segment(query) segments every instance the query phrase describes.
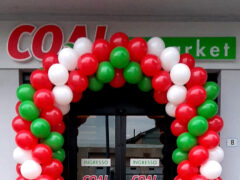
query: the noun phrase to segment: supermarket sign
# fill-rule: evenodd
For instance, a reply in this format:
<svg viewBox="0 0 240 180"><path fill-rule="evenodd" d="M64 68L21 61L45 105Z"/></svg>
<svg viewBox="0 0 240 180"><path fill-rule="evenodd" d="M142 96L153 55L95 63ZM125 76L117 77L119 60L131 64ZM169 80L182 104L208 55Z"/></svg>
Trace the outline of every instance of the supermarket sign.
<svg viewBox="0 0 240 180"><path fill-rule="evenodd" d="M236 58L236 37L168 37L164 38L163 36L163 39L167 47L170 46L175 46L179 48L181 53L189 53L193 55L197 60L235 60Z"/></svg>
<svg viewBox="0 0 240 180"><path fill-rule="evenodd" d="M51 51L52 52L58 53L61 48L65 45L71 46L78 38L83 37L87 37L87 25L76 25L72 28L72 32L66 37L64 37L64 33L61 27L57 25L53 24L48 24L38 27L31 24L23 24L14 28L9 35L7 43L7 51L10 58L16 61L21 62L34 58L41 61L42 57L47 53ZM193 55L196 60L221 60L231 61L236 59L236 37L162 37L167 47L171 46L175 46L179 49L181 53L189 53ZM107 31L107 25L97 25L95 35L94 40L106 37ZM26 38L22 37L26 36L31 39L31 43L26 45ZM151 37L143 37L147 40Z"/></svg>

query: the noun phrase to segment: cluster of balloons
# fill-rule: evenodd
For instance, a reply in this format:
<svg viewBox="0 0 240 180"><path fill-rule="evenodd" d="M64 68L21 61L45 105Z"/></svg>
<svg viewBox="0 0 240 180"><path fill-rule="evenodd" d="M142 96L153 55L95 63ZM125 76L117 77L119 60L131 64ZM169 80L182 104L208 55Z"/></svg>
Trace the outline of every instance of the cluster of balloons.
<svg viewBox="0 0 240 180"><path fill-rule="evenodd" d="M222 119L217 115L218 108L214 100L218 95L219 91L218 85L213 82L206 82L207 78L207 73L202 67L195 67L194 58L189 54L180 54L178 49L174 47L165 47L163 40L158 37L150 38L147 42L145 39L137 37L130 40L126 34L119 32L112 35L109 42L103 39L99 39L94 42L84 37L80 38L74 43L73 47L64 47L58 54L48 53L42 59L43 69L39 69L32 72L30 79L31 84L22 84L17 90L17 96L19 101L16 105L16 111L18 115L13 119L12 126L16 133L16 143L18 146L14 151L13 156L17 163L18 180L26 179L47 180L62 180L61 174L64 168L61 162L65 159L65 153L62 148L64 140L62 135L65 129L65 125L62 117L70 111L70 103L78 102L82 97L83 92L88 88L93 91L100 91L107 82L114 88L122 88L126 82L132 84L137 85L141 91L146 92L153 90L153 96L156 102L160 104L166 104L166 112L169 116L176 117L171 126L172 133L178 137L177 142L178 147L173 154L173 161L178 164L178 176L174 179L194 180L199 179L215 179L219 177L221 173L221 167L219 163L223 157L223 150L218 146L219 140L218 132L222 129L223 123Z"/></svg>
<svg viewBox="0 0 240 180"><path fill-rule="evenodd" d="M199 67L190 66L186 57L184 57L184 63L189 67L191 74L190 78L186 84L186 92L184 92L184 97L179 105L176 101L177 97L171 106L176 106L170 110L169 115L176 118L171 125L171 130L174 135L177 136L177 149L173 152L172 157L173 161L178 165L177 171L178 175L174 180L220 180L220 177L222 170L220 163L224 157L223 149L219 145L220 140L219 133L223 127L223 121L221 117L217 115L218 107L215 101L219 94L219 86L214 82L207 82L207 74L205 70Z"/></svg>
<svg viewBox="0 0 240 180"><path fill-rule="evenodd" d="M64 140L62 135L65 130L65 125L63 119L63 115L69 110L59 107L56 103L56 98L53 92L58 86L53 87L52 83L49 79L48 73L50 68L55 64L59 63L57 54L48 53L43 59L44 70L34 70L30 78L31 84L23 84L19 86L16 92L19 101L15 107L17 115L12 122L12 127L16 133L15 139L17 146L13 153L13 157L17 164L16 169L19 176L16 180L30 180L34 179L39 180L63 180L62 174L63 170L63 162L65 158L65 152L63 148ZM57 91L57 93L63 93L61 88L61 91Z"/></svg>

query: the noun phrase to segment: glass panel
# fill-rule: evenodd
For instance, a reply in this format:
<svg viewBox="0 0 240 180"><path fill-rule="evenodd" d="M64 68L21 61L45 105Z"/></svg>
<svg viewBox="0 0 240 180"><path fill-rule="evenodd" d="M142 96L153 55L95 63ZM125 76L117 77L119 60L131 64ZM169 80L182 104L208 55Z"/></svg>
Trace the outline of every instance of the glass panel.
<svg viewBox="0 0 240 180"><path fill-rule="evenodd" d="M113 179L114 169L115 165L114 158L115 136L115 116L78 116L79 123L77 140L78 150L78 179L86 179L86 180L90 179L101 178L104 180L108 180ZM107 119L109 123L108 128L106 127L106 123ZM107 142L109 141L109 147L107 152ZM107 138L107 132L108 133L109 140ZM111 159L111 166L109 160L107 159Z"/></svg>
<svg viewBox="0 0 240 180"><path fill-rule="evenodd" d="M126 180L135 179L142 179L163 180L163 166L161 162L163 155L162 151L164 146L162 142L162 136L163 132L161 129L160 124L158 120L159 116L156 117L140 116L127 116L127 123L126 138L127 136L126 145ZM160 116L162 119L165 116Z"/></svg>

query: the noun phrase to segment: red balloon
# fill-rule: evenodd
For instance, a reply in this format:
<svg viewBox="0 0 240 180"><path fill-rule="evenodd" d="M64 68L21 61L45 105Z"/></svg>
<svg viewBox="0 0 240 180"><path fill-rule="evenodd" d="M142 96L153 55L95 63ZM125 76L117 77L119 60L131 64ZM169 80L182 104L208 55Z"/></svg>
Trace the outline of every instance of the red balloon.
<svg viewBox="0 0 240 180"><path fill-rule="evenodd" d="M169 73L165 71L162 71L160 72L153 77L152 82L153 89L157 91L160 91L164 92L168 90L172 84L172 83Z"/></svg>
<svg viewBox="0 0 240 180"><path fill-rule="evenodd" d="M51 130L55 132L57 132L61 134L63 134L66 128L65 124L63 121L58 124L53 126L52 126Z"/></svg>
<svg viewBox="0 0 240 180"><path fill-rule="evenodd" d="M115 88L119 88L123 86L124 86L124 85L126 81L123 75L123 70L121 69L115 69L115 75L113 79L110 83L111 86Z"/></svg>
<svg viewBox="0 0 240 180"><path fill-rule="evenodd" d="M187 65L190 69L194 68L195 64L195 62L194 58L191 54L185 53L183 54L181 54L180 57L180 61L179 62Z"/></svg>
<svg viewBox="0 0 240 180"><path fill-rule="evenodd" d="M182 125L177 119L175 120L171 123L171 131L174 136L178 136L182 134L183 133L188 131L186 126Z"/></svg>
<svg viewBox="0 0 240 180"><path fill-rule="evenodd" d="M129 52L130 56L130 59L133 61L140 62L143 57L147 54L148 49L146 41L142 38L141 38L138 37L134 38L129 42L128 47Z"/></svg>
<svg viewBox="0 0 240 180"><path fill-rule="evenodd" d="M57 64L59 62L58 59L58 55L55 53L50 52L46 54L43 56L42 63L43 67L47 72L48 70L53 64Z"/></svg>
<svg viewBox="0 0 240 180"><path fill-rule="evenodd" d="M187 93L186 98L186 102L192 106L195 107L199 106L204 102L205 102L207 96L206 91L202 86L194 86L190 88Z"/></svg>
<svg viewBox="0 0 240 180"><path fill-rule="evenodd" d="M143 72L146 76L153 76L157 74L159 71L160 73L161 68L161 64L160 60L157 56L150 54L148 55L146 55L141 61L141 68Z"/></svg>
<svg viewBox="0 0 240 180"><path fill-rule="evenodd" d="M42 89L47 89L52 90L53 86L48 77L48 75L46 71L42 70L35 70L31 73L30 80L31 84L34 88L35 89L37 90Z"/></svg>
<svg viewBox="0 0 240 180"><path fill-rule="evenodd" d="M177 176L173 179L176 180L184 180L179 176Z"/></svg>
<svg viewBox="0 0 240 180"><path fill-rule="evenodd" d="M34 95L34 102L37 107L42 110L49 110L53 108L54 106L54 97L51 91L47 89L39 89L41 90L37 90Z"/></svg>
<svg viewBox="0 0 240 180"><path fill-rule="evenodd" d="M87 53L83 55L78 59L78 67L80 72L84 75L89 76L87 75L92 75L97 71L98 67L98 62L96 58L93 54L89 53Z"/></svg>
<svg viewBox="0 0 240 180"><path fill-rule="evenodd" d="M16 167L16 171L19 176L22 176L21 172L20 168L21 170L21 164L17 164Z"/></svg>
<svg viewBox="0 0 240 180"><path fill-rule="evenodd" d="M164 92L160 91L154 91L154 98L157 103L162 104L167 104L168 103L167 96L167 91Z"/></svg>
<svg viewBox="0 0 240 180"><path fill-rule="evenodd" d="M219 137L218 133L214 132L216 131L209 130L203 135L198 137L198 143L203 146L207 148L208 149L212 149L218 146L220 141L220 137Z"/></svg>
<svg viewBox="0 0 240 180"><path fill-rule="evenodd" d="M198 173L198 168L192 165L189 160L184 160L186 161L183 161L179 164L177 168L177 173L178 171L179 176L185 180L188 180Z"/></svg>
<svg viewBox="0 0 240 180"><path fill-rule="evenodd" d="M73 91L78 92L82 92L86 90L88 86L88 80L86 76L82 75L79 71L75 70L76 71L71 71L69 74L68 85L72 90Z"/></svg>
<svg viewBox="0 0 240 180"><path fill-rule="evenodd" d="M221 131L224 125L223 119L219 116L217 114L216 116L212 117L214 118L208 119L208 130L212 130L218 133L219 132Z"/></svg>
<svg viewBox="0 0 240 180"><path fill-rule="evenodd" d="M22 130L30 130L31 122L29 121L27 121L23 119L19 116L17 116L13 119L12 123L12 127L16 133L17 132L18 132Z"/></svg>
<svg viewBox="0 0 240 180"><path fill-rule="evenodd" d="M46 175L42 175L40 176L35 180L56 180L50 176Z"/></svg>
<svg viewBox="0 0 240 180"><path fill-rule="evenodd" d="M219 177L216 179L213 180L222 180L222 178L220 177Z"/></svg>
<svg viewBox="0 0 240 180"><path fill-rule="evenodd" d="M23 130L19 132L18 132L15 138L16 144L21 148L25 150L29 150L34 148L38 143L38 139L35 137L33 135L29 130Z"/></svg>
<svg viewBox="0 0 240 180"><path fill-rule="evenodd" d="M179 122L184 125L187 125L190 120L197 115L196 109L191 106L190 105L186 103L183 103L179 105L178 106L176 109L175 115Z"/></svg>
<svg viewBox="0 0 240 180"><path fill-rule="evenodd" d="M193 165L198 166L202 165L204 163L208 160L209 156L208 150L205 147L201 146L196 146L192 148L189 153L189 160Z"/></svg>
<svg viewBox="0 0 240 180"><path fill-rule="evenodd" d="M196 175L192 177L191 180L207 180L204 176L200 175Z"/></svg>
<svg viewBox="0 0 240 180"><path fill-rule="evenodd" d="M20 115L19 112L19 107L21 103L21 101L18 101L15 106L15 110L18 115Z"/></svg>
<svg viewBox="0 0 240 180"><path fill-rule="evenodd" d="M48 121L51 127L58 124L62 122L63 118L62 112L58 109L58 108L54 107L50 110L44 111L41 112L40 117Z"/></svg>
<svg viewBox="0 0 240 180"><path fill-rule="evenodd" d="M17 180L28 180L24 178L25 177L19 176L19 177L15 179Z"/></svg>
<svg viewBox="0 0 240 180"><path fill-rule="evenodd" d="M63 180L65 179L61 176L57 178L55 179L57 180Z"/></svg>
<svg viewBox="0 0 240 180"><path fill-rule="evenodd" d="M110 39L110 45L111 49L115 49L113 48L120 46L127 48L128 48L129 39L127 35L126 34L121 32L116 32L118 33L113 34Z"/></svg>
<svg viewBox="0 0 240 180"><path fill-rule="evenodd" d="M41 164L47 164L51 162L52 158L52 151L50 147L44 144L39 144L35 146L32 151L32 155L35 161L36 161Z"/></svg>
<svg viewBox="0 0 240 180"><path fill-rule="evenodd" d="M47 175L51 176L55 178L58 178L60 175L61 177L61 175L63 171L63 167L62 163L58 160L56 159L52 159L52 162L47 165L43 165L42 169L42 173L43 175Z"/></svg>
<svg viewBox="0 0 240 180"><path fill-rule="evenodd" d="M190 79L187 84L187 86L186 84L187 88L191 88L193 86L198 85L202 86L206 83L207 79L207 75L208 77L206 70L202 69L204 68L199 67L195 67L191 69L191 75Z"/></svg>
<svg viewBox="0 0 240 180"><path fill-rule="evenodd" d="M103 39L99 39L95 41L92 48L92 52L98 60L99 62L108 61L109 61L110 51L111 53L110 45L108 41Z"/></svg>
<svg viewBox="0 0 240 180"><path fill-rule="evenodd" d="M73 91L73 97L72 102L75 103L80 101L82 97L82 93L81 92L77 92Z"/></svg>

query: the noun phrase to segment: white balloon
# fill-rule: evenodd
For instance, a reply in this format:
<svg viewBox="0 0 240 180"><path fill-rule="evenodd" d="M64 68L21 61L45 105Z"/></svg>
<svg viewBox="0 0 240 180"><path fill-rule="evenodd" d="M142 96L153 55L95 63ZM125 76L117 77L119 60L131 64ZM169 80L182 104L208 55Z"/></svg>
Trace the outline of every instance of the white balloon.
<svg viewBox="0 0 240 180"><path fill-rule="evenodd" d="M222 170L222 168L219 162L211 160L208 161L200 167L200 171L201 175L205 176L208 179L214 179L218 178L221 174Z"/></svg>
<svg viewBox="0 0 240 180"><path fill-rule="evenodd" d="M70 104L73 98L73 94L71 89L68 87L70 86L64 85L60 86L55 86L52 91L53 94L55 99L55 103L61 105L66 105Z"/></svg>
<svg viewBox="0 0 240 180"><path fill-rule="evenodd" d="M222 148L218 146L216 148L212 149L209 150L209 160L214 160L220 162L224 159L224 152Z"/></svg>
<svg viewBox="0 0 240 180"><path fill-rule="evenodd" d="M167 71L170 71L174 65L178 63L180 59L180 54L177 48L175 47L167 47L169 48L165 48L162 52L160 56L160 58L162 65L163 69Z"/></svg>
<svg viewBox="0 0 240 180"><path fill-rule="evenodd" d="M30 150L26 150L22 149L19 147L17 147L13 152L13 158L16 162L21 164L28 160L31 160L32 158L32 151Z"/></svg>
<svg viewBox="0 0 240 180"><path fill-rule="evenodd" d="M176 105L180 104L185 101L187 92L187 90L184 86L174 85L170 87L167 93L167 97L168 101L169 102Z"/></svg>
<svg viewBox="0 0 240 180"><path fill-rule="evenodd" d="M54 64L49 68L48 72L48 76L50 81L55 85L64 85L68 80L69 74L67 69L61 64Z"/></svg>
<svg viewBox="0 0 240 180"><path fill-rule="evenodd" d="M70 110L70 104L64 105L60 105L55 103L55 105L54 106L58 108L62 113L64 115L68 114L68 113Z"/></svg>
<svg viewBox="0 0 240 180"><path fill-rule="evenodd" d="M79 57L75 51L71 48L67 47L69 48L64 48L60 51L58 55L59 63L63 65L70 71L75 70L77 66L78 57Z"/></svg>
<svg viewBox="0 0 240 180"><path fill-rule="evenodd" d="M161 38L157 37L152 37L152 38L148 40L147 45L148 43L148 54L153 54L159 57L160 57L161 53L164 49L165 48L165 44L163 40Z"/></svg>
<svg viewBox="0 0 240 180"><path fill-rule="evenodd" d="M79 56L83 55L83 54L92 52L92 43L89 39L85 37L82 37L80 38L75 41L73 49L75 50L78 55Z"/></svg>
<svg viewBox="0 0 240 180"><path fill-rule="evenodd" d="M177 63L179 64L174 65L172 69L171 68L170 76L173 83L177 85L183 85L187 83L189 81L191 74L190 70L188 66L182 63Z"/></svg>
<svg viewBox="0 0 240 180"><path fill-rule="evenodd" d="M165 107L165 110L168 115L172 117L175 117L175 113L177 106L171 103L167 103Z"/></svg>
<svg viewBox="0 0 240 180"><path fill-rule="evenodd" d="M41 165L36 162L33 160L28 160L26 161L21 165L21 169L20 170L23 177L27 179L35 179L39 176L41 175L42 170Z"/></svg>

